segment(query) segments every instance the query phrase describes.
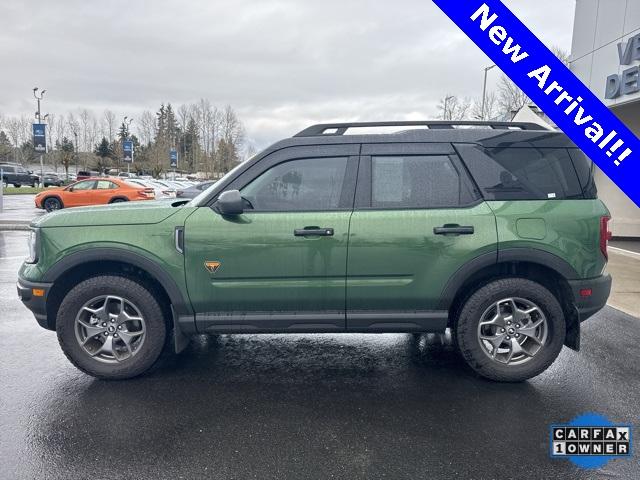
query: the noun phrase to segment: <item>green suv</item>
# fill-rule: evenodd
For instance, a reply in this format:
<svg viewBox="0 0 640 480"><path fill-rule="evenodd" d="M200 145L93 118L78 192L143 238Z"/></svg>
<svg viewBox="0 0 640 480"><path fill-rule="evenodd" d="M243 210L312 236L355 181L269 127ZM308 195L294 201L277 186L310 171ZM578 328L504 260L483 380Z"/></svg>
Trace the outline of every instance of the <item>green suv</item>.
<svg viewBox="0 0 640 480"><path fill-rule="evenodd" d="M237 167L191 201L145 202L64 210L34 220L30 236L30 255L19 271L18 294L42 327L56 331L62 350L76 367L99 378L123 379L144 373L157 361L164 348L183 350L192 334L251 333L312 333L451 332L456 347L470 366L482 376L499 381L521 381L542 373L555 359L564 345L579 350L581 322L605 306L612 280L606 273L609 212L596 195L591 161L564 135L532 124L464 122L389 122L316 125L277 143ZM380 126L396 128L394 133L369 134Z"/></svg>

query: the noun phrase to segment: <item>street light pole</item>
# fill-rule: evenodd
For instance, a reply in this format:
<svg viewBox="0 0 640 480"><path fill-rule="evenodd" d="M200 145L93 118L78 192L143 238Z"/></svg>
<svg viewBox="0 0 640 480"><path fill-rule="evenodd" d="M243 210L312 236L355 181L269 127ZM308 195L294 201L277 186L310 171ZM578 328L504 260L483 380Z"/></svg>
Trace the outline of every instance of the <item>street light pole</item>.
<svg viewBox="0 0 640 480"><path fill-rule="evenodd" d="M125 127L126 138L124 140L130 141L130 136L129 127L131 123L132 123L134 119L132 118L128 119L128 116L124 116L123 123ZM127 174L130 175L130 166L131 162L127 162ZM132 162L133 160L133 149L132 151Z"/></svg>
<svg viewBox="0 0 640 480"><path fill-rule="evenodd" d="M78 170L79 151L78 148L78 134L77 130L74 125L73 129L73 133L75 141L75 172L76 178L77 180ZM67 179L68 181L68 177L67 175Z"/></svg>
<svg viewBox="0 0 640 480"><path fill-rule="evenodd" d="M496 65L494 64L492 65L484 68L484 76L482 96L481 115L481 120L485 121L485 113L486 97L487 77L488 71L495 67Z"/></svg>
<svg viewBox="0 0 640 480"><path fill-rule="evenodd" d="M33 87L33 94L37 101L37 109L36 116L40 125L42 123L41 112L41 101L46 91L47 90L42 90L38 96L37 92L39 87ZM40 161L40 183L43 184L43 156L41 152L39 159Z"/></svg>

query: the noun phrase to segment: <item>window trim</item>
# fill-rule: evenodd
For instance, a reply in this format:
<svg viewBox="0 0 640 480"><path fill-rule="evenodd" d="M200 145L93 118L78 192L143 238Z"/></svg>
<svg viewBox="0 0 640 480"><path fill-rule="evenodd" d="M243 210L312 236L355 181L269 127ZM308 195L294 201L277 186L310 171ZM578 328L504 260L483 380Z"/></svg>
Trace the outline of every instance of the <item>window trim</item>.
<svg viewBox="0 0 640 480"><path fill-rule="evenodd" d="M481 195L462 162L457 154L453 153L433 153L431 152L419 153L414 148L405 153L401 153L401 150L394 150L395 153L390 153L384 152L361 156L360 167L356 195L356 200L354 210L361 211L411 211L434 210L465 209L476 206L484 201ZM388 207L372 206L372 198L373 174L372 169L373 157L440 157L444 156L450 159L452 165L458 174L462 186L466 185L472 198L470 202L453 205L432 206L414 207L416 206L398 207L400 206Z"/></svg>

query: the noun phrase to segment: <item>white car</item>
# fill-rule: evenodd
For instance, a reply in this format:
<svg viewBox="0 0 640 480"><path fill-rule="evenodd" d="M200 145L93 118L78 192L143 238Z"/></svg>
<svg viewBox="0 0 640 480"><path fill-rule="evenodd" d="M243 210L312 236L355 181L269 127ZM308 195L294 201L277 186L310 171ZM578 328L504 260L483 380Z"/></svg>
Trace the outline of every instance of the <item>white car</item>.
<svg viewBox="0 0 640 480"><path fill-rule="evenodd" d="M146 188L153 188L155 193L155 199L176 198L175 190L172 191L165 186L154 181L137 178L131 178L126 180L126 182L138 186L142 186Z"/></svg>
<svg viewBox="0 0 640 480"><path fill-rule="evenodd" d="M176 195L176 188L167 182L163 180L159 180L153 179L155 180L148 180L148 182L152 184L154 188L160 188L162 192L164 197L170 197L174 198Z"/></svg>

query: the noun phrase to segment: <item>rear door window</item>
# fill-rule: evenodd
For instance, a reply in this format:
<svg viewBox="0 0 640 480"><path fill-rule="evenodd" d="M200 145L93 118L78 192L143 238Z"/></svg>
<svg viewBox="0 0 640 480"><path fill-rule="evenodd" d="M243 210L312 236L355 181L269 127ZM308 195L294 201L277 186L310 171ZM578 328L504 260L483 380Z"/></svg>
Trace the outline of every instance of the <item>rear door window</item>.
<svg viewBox="0 0 640 480"><path fill-rule="evenodd" d="M114 189L118 188L118 185L110 181L104 180L98 180L95 188L99 190Z"/></svg>
<svg viewBox="0 0 640 480"><path fill-rule="evenodd" d="M371 207L386 209L411 209L455 207L469 202L470 194L449 157L445 155L423 156L412 156L372 156L371 161Z"/></svg>
<svg viewBox="0 0 640 480"><path fill-rule="evenodd" d="M584 198L582 188L568 150L564 148L543 148L509 147L485 148L475 145L457 145L464 161L487 200L536 200L575 199Z"/></svg>

